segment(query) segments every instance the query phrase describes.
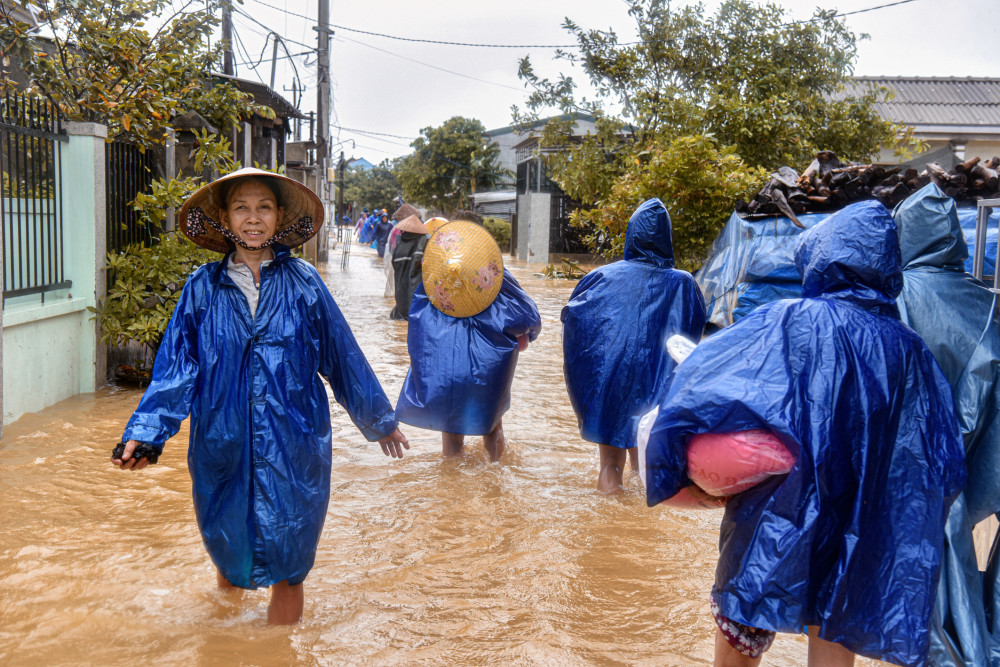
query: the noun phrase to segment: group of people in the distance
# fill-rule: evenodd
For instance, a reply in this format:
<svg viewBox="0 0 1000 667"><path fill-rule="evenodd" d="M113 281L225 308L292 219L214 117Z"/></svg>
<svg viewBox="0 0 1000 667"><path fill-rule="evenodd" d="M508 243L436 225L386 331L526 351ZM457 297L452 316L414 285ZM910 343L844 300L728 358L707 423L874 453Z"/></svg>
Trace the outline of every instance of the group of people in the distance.
<svg viewBox="0 0 1000 667"><path fill-rule="evenodd" d="M993 606L979 571L969 572L972 524L1000 509L994 461L1000 456L997 405L1000 332L994 294L962 271L965 248L953 202L930 185L891 213L876 201L851 205L801 234L796 254L804 297L770 303L703 340L706 307L691 275L673 268L670 215L658 198L639 205L627 228L624 259L594 270L579 282L562 313L565 378L583 438L600 446L599 490L620 490L627 458L639 469L649 504L725 508L715 583L710 596L717 665L756 665L777 632L808 633L810 665L848 665L859 654L900 664L991 664ZM312 565L328 504L331 449L329 405L320 378L324 376L362 434L396 458L409 446L397 423L441 431L444 455L460 454L465 436L481 436L491 460L501 459L505 446L502 421L518 356L542 329L538 309L507 269L496 243L483 227L467 220L421 220L416 209L396 211L399 241L392 253L397 316L408 320L409 370L394 409L314 267L288 253L317 231L323 206L296 181L256 170L242 170L199 189L180 210L181 227L194 242L224 254L224 260L201 267L189 278L159 350L151 383L124 432L125 453L112 461L125 469L142 469L149 460L131 456L140 441L159 450L189 413L192 419L189 459L198 520L221 586L272 587L271 623L295 623L303 610L302 583ZM673 359L666 341L682 335L695 349Z"/></svg>

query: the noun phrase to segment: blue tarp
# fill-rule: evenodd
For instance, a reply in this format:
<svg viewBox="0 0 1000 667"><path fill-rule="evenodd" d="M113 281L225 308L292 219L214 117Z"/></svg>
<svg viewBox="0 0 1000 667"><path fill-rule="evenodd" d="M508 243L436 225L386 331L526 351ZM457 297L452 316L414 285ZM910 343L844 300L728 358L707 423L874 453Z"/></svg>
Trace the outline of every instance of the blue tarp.
<svg viewBox="0 0 1000 667"><path fill-rule="evenodd" d="M902 319L924 339L952 387L958 420L965 439L969 477L963 496L953 505L946 529L946 548L932 628L931 663L939 667L990 665L990 653L1000 651L1000 644L991 638L983 598L983 583L975 557L971 526L1000 510L1000 400L1000 315L997 308L997 295L966 272L967 250L955 202L932 183L900 204L893 213L900 231L900 242L904 271L904 288L898 300Z"/></svg>
<svg viewBox="0 0 1000 667"><path fill-rule="evenodd" d="M819 636L862 655L907 665L923 665L929 645L928 627L939 573L945 519L950 503L966 479L963 444L954 412L950 387L929 350L914 332L899 321L895 299L902 286L900 252L893 218L878 201L851 205L802 235L795 257L804 279L803 298L769 303L703 341L676 370L651 431L646 456L647 503L658 504L692 483L686 473L685 445L691 434L768 429L797 457L792 471L733 497L726 506L713 596L725 617L751 626L782 632L801 632L803 625L819 625Z"/></svg>
<svg viewBox="0 0 1000 667"><path fill-rule="evenodd" d="M793 260L795 243L804 230L796 226L788 218L777 216L759 220L747 220L734 212L714 243L708 259L695 276L707 304L709 323L718 328L730 325L760 305L782 298L793 298L801 295L801 280ZM965 270L971 272L976 220L976 208L963 207L957 210L969 252ZM997 248L998 211L989 218L986 255L985 274L993 275ZM809 229L831 214L825 213L799 215L799 221Z"/></svg>
<svg viewBox="0 0 1000 667"><path fill-rule="evenodd" d="M627 228L623 260L594 270L579 281L561 315L563 326L564 371L568 391L583 438L591 442L625 448L635 447L635 429L639 418L654 405L675 364L667 352L665 342L670 335L679 334L697 342L701 338L705 323L705 307L700 292L689 273L674 268L671 221L664 205L659 199L650 199L642 204L631 217Z"/></svg>

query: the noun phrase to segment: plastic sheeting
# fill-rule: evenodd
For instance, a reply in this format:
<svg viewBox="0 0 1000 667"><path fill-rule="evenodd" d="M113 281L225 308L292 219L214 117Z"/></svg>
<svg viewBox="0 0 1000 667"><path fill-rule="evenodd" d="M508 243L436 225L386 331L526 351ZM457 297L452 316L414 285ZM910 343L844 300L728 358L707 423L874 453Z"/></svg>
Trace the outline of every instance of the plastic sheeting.
<svg viewBox="0 0 1000 667"><path fill-rule="evenodd" d="M948 542L936 607L931 649L932 665L989 665L991 637L986 622L982 582L975 558L971 526L1000 510L1000 394L1000 318L996 294L965 271L969 252L955 202L932 183L901 203L893 213L900 231L900 243L904 268L904 286L898 301L902 319L924 339L952 387L957 416L965 441L969 475L963 499L952 506L945 537Z"/></svg>
<svg viewBox="0 0 1000 667"><path fill-rule="evenodd" d="M843 210L803 234L795 256L804 277L804 298L767 304L705 340L677 370L651 430L646 457L647 502L653 506L691 484L685 469L685 446L690 434L768 429L797 457L791 472L732 497L725 509L715 586L724 616L748 625L783 632L800 632L804 625L819 625L819 636L865 656L908 665L923 664L928 648L928 626L938 577L946 513L965 478L963 444L954 413L950 388L928 349L913 331L899 321L895 301L903 282L896 228L887 210L878 202L861 202Z"/></svg>
<svg viewBox="0 0 1000 667"><path fill-rule="evenodd" d="M674 269L670 217L660 199L651 199L642 204L631 217L626 232L624 259L592 271L579 281L561 315L563 327L564 373L571 402L576 413L582 437L588 441L623 448L635 447L635 430L639 417L652 407L676 364L667 352L666 339L677 333L695 341L700 340L705 325L705 307L701 295L689 273Z"/></svg>
<svg viewBox="0 0 1000 667"><path fill-rule="evenodd" d="M421 283L417 288L410 308L407 343L411 362L397 404L397 416L400 421L422 428L465 435L484 435L492 431L509 407L511 386L518 357L518 337L526 334L531 342L536 339L541 329L541 320L536 306L509 272L504 268L501 288L493 302L482 312L466 318L457 318L444 314L432 305Z"/></svg>
<svg viewBox="0 0 1000 667"><path fill-rule="evenodd" d="M329 399L320 375L327 379L336 397L369 442L391 434L396 426L393 409L344 318L316 270L303 260L292 258L287 247L275 245L275 260L262 269L259 305L252 317L245 297L225 271L227 259L199 267L188 280L169 323L155 361L152 380L123 434L123 440L134 439L161 447L190 413L191 428L188 463L193 485L194 507L204 543L216 566L228 581L240 587L265 587L285 579L294 584L303 580L312 566L327 509L330 490L331 432Z"/></svg>
<svg viewBox="0 0 1000 667"><path fill-rule="evenodd" d="M803 230L784 217L772 217L761 220L747 220L733 213L714 243L708 259L695 276L707 304L709 322L715 329L728 326L761 305L785 298L795 298L801 295L801 279L794 263L794 246ZM969 249L966 270L971 272L976 220L976 208L959 208L959 217ZM985 274L992 276L997 250L998 211L989 218L986 254ZM831 214L801 214L798 219L807 228L811 228Z"/></svg>

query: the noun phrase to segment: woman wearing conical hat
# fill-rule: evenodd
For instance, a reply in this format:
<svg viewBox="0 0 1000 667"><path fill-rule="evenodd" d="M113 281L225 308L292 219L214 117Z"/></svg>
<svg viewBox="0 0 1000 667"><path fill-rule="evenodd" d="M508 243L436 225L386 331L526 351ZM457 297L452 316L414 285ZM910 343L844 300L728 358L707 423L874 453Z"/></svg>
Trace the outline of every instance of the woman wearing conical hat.
<svg viewBox="0 0 1000 667"><path fill-rule="evenodd" d="M157 353L151 382L123 434L124 454L111 460L125 470L143 469L150 460L131 456L139 443L150 443L158 453L188 415L192 418L188 462L193 484L194 506L203 541L216 567L220 588L272 588L267 620L278 625L298 622L303 610L303 582L313 564L328 505L332 456L330 408L323 377L366 439L379 442L385 454L400 458L408 443L398 430L394 411L340 311L314 267L290 255L290 248L306 242L323 222L323 204L309 189L292 179L254 169L242 169L201 188L180 208L180 227L194 243L224 254L223 260L198 267L186 282Z"/></svg>
<svg viewBox="0 0 1000 667"><path fill-rule="evenodd" d="M541 322L537 307L503 265L499 249L486 229L470 221L453 221L439 227L426 244L422 265L422 283L416 290L409 311L408 346L411 363L396 407L399 420L426 429L441 431L444 456L460 455L466 435L482 435L490 460L497 461L506 449L501 420L510 403L510 389L519 353L540 334Z"/></svg>

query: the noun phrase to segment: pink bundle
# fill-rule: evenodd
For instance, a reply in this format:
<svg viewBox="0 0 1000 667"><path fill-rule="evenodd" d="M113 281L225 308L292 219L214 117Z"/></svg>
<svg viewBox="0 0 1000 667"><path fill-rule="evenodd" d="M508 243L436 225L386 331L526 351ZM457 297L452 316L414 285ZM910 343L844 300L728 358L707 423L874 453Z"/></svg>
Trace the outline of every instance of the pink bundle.
<svg viewBox="0 0 1000 667"><path fill-rule="evenodd" d="M795 464L795 458L775 435L766 430L755 429L733 433L704 433L691 436L686 449L689 478L701 489L710 495L720 497L719 503L697 499L686 489L664 502L673 506L693 508L711 508L724 506L723 498L734 495L755 486L770 476L787 474Z"/></svg>

